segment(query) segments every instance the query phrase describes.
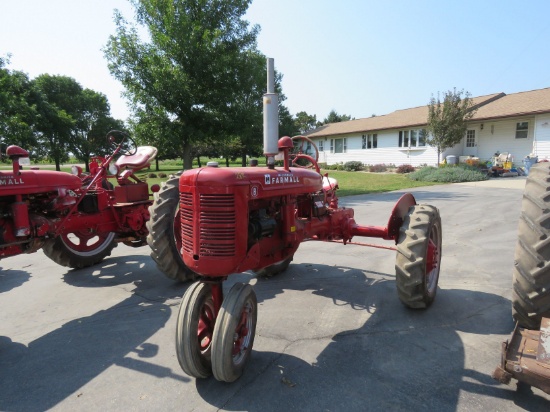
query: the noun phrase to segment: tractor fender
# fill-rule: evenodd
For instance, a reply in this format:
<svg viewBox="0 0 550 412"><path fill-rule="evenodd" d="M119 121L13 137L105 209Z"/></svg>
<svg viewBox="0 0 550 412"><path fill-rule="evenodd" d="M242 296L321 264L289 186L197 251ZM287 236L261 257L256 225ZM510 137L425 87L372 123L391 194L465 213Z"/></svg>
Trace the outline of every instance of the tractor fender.
<svg viewBox="0 0 550 412"><path fill-rule="evenodd" d="M404 218L408 213L410 207L416 205L416 201L414 197L411 193L406 193L400 197L400 198L395 204L387 224L387 235L389 239L395 239L396 243L397 243L400 228L403 224Z"/></svg>

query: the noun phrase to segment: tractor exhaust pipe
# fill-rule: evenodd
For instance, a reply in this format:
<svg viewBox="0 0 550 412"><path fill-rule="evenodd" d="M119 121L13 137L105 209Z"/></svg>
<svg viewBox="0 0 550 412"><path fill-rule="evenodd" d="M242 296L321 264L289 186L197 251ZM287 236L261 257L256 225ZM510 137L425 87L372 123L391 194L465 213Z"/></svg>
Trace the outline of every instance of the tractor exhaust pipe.
<svg viewBox="0 0 550 412"><path fill-rule="evenodd" d="M267 158L267 166L272 169L274 168L275 164L274 156L278 154L278 128L279 124L278 113L278 96L275 92L275 85L274 62L274 58L267 58L267 93L264 94L263 99L263 132L264 154Z"/></svg>

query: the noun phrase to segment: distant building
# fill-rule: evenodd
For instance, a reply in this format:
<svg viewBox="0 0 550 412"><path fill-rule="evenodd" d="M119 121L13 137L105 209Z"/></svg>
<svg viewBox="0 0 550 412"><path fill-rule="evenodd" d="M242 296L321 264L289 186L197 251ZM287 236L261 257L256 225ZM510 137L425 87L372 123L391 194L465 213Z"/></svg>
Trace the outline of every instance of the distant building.
<svg viewBox="0 0 550 412"><path fill-rule="evenodd" d="M468 124L468 129L461 143L442 153L442 159L450 155L454 155L463 160L468 156L478 157L482 161L491 159L496 152L512 154L515 165L521 165L523 158L532 153L540 158L550 158L550 88L510 94L500 93L472 98L474 105L477 109L476 113ZM409 164L416 166L424 164L437 165L437 149L426 144L422 131L427 125L428 105L409 109L398 110L390 114L324 125L305 134L319 147L319 162L330 164L351 161L359 161L366 165L381 164L392 164L396 165Z"/></svg>

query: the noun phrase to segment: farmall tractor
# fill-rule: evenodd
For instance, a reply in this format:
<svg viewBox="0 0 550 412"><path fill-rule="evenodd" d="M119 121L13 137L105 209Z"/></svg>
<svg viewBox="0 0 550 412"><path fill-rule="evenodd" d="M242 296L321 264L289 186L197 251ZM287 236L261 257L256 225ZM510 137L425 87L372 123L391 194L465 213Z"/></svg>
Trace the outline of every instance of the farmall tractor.
<svg viewBox="0 0 550 412"><path fill-rule="evenodd" d="M8 147L6 153L13 163L13 171L0 171L0 258L34 252L42 248L45 254L56 263L73 268L87 267L99 262L109 255L118 242L137 247L146 244L147 229L145 224L149 218L148 207L152 204L147 183L139 179L135 173L149 165L156 155L156 148L149 146L137 147L132 139L124 133L112 130L107 136L114 149L114 153L106 158L97 156L90 160L90 174L82 173L81 167L73 166L73 174L46 170L22 170L29 155L27 151L14 145ZM116 178L117 186L108 181L108 177ZM115 162L115 156L122 154Z"/></svg>
<svg viewBox="0 0 550 412"><path fill-rule="evenodd" d="M199 278L184 294L177 319L176 342L177 357L183 370L190 376L204 378L212 374L217 380L231 382L239 378L251 354L255 335L258 306L253 288L249 284L237 283L225 294L222 283L232 274L247 271L273 275L287 268L302 241L327 241L351 244L354 237L375 237L395 241L397 250L396 267L398 296L409 308L427 308L435 298L440 268L442 233L438 209L428 205L418 205L411 194L403 195L394 207L386 226L361 226L354 221L354 210L338 206L337 181L320 174L316 157L303 153L291 154L295 147L308 140L303 137L278 139L277 96L274 92L273 59L268 59L268 92L264 97L264 151L267 157L267 167L221 168L208 166L183 172L179 179L179 223L174 232L186 269L180 273L182 278L194 272ZM159 203L152 208L150 227L166 228L165 237L174 221L175 210L165 205L174 202L174 187L166 188L173 196L159 195ZM281 155L283 167L275 167L275 155ZM152 254L161 257L160 246ZM151 237L161 236L151 231ZM162 208L163 214L154 211Z"/></svg>

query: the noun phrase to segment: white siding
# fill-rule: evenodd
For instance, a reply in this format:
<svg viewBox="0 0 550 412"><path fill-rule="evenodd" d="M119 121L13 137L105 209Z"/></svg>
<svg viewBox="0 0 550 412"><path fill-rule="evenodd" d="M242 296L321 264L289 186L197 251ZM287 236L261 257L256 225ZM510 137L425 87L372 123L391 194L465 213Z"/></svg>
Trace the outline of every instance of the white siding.
<svg viewBox="0 0 550 412"><path fill-rule="evenodd" d="M541 159L550 159L550 114L546 114L535 117L535 139L533 152Z"/></svg>
<svg viewBox="0 0 550 412"><path fill-rule="evenodd" d="M435 165L437 162L437 151L433 148L428 146L409 150L398 147L399 134L397 130L377 132L377 148L369 149L362 149L362 134L345 135L347 148L346 153L330 153L330 142L331 138L321 138L323 141L324 151L319 153L319 162L329 164L344 163L350 161L359 161L366 165L383 164L392 164L398 166L404 164L410 164L414 166L418 166L424 164ZM343 138L345 136L334 136L333 139ZM312 140L318 145L317 141L321 139Z"/></svg>
<svg viewBox="0 0 550 412"><path fill-rule="evenodd" d="M466 148L465 136L462 142L452 148L445 150L441 157L442 161L447 155L463 156L466 152L475 154L482 161L491 160L496 152L512 154L515 165L520 166L525 157L536 150L539 158L550 158L550 114L543 115L473 123L468 128L476 131L476 148ZM398 147L399 135L398 129L378 132L378 144L376 149L361 149L362 143L362 134L356 134L344 136L334 136L333 139L346 137L347 149L346 153L330 153L330 137L324 139L324 152L320 152L319 162L330 164L343 163L350 161L361 161L364 165L383 164L393 164L397 166L404 164L409 164L416 166L424 164L437 165L437 150L429 146L409 150ZM515 139L517 122L529 122L528 138Z"/></svg>

